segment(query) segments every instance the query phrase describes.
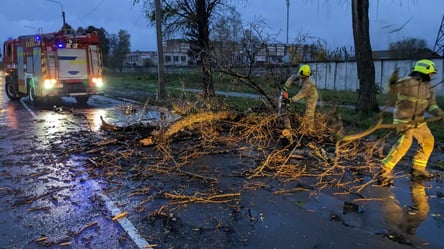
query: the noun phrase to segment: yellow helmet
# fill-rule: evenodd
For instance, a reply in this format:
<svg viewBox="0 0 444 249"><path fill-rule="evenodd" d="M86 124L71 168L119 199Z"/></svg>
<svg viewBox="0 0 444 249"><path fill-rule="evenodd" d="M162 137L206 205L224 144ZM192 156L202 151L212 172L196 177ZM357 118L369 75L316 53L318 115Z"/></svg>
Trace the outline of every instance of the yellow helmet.
<svg viewBox="0 0 444 249"><path fill-rule="evenodd" d="M421 60L417 61L413 69L413 71L421 73L426 74L436 73L437 71L436 67L433 61L426 59Z"/></svg>
<svg viewBox="0 0 444 249"><path fill-rule="evenodd" d="M311 75L311 71L310 66L305 64L306 65L302 65L299 70L299 75L307 77Z"/></svg>

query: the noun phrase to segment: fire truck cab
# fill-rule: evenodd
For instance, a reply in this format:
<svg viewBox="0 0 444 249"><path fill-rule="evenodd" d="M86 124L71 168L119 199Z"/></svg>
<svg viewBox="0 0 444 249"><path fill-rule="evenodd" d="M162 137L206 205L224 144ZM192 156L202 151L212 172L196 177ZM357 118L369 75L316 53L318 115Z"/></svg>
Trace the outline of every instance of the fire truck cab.
<svg viewBox="0 0 444 249"><path fill-rule="evenodd" d="M21 36L15 39L10 39L4 42L3 47L3 58L5 81L5 88L7 96L12 100L16 100L27 95L32 102L52 97L62 97L67 96L74 97L78 103L82 104L86 103L91 95L103 94L102 65L102 56L99 44L99 38L96 32L81 35L73 34L66 34L62 31L58 32L42 34L28 35Z"/></svg>

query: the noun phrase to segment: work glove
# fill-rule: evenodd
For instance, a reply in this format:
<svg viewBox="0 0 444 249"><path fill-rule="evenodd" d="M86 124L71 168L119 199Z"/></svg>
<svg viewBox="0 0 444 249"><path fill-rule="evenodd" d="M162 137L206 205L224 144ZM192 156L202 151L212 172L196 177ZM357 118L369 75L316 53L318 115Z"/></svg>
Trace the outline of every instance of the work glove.
<svg viewBox="0 0 444 249"><path fill-rule="evenodd" d="M289 106L291 102L289 98L282 98L281 103L283 105L288 107Z"/></svg>

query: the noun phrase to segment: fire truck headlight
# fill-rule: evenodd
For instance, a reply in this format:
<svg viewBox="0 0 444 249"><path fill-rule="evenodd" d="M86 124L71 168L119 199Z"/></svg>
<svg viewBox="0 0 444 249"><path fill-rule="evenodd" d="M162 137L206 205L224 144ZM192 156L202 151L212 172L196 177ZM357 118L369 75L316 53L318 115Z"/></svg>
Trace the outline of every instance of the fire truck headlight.
<svg viewBox="0 0 444 249"><path fill-rule="evenodd" d="M50 89L54 87L57 82L57 80L55 79L46 79L44 82L44 88L46 89Z"/></svg>
<svg viewBox="0 0 444 249"><path fill-rule="evenodd" d="M96 86L97 87L101 88L103 86L103 82L102 78L93 78L92 80L93 82Z"/></svg>

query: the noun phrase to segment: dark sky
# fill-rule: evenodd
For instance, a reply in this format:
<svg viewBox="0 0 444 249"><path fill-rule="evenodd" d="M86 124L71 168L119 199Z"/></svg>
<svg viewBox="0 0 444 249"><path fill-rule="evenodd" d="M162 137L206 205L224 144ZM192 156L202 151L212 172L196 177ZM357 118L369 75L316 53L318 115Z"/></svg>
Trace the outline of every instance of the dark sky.
<svg viewBox="0 0 444 249"><path fill-rule="evenodd" d="M117 34L120 29L127 30L131 35L131 50L156 50L155 30L149 26L143 15L140 5L133 6L132 0L15 0L9 1L3 0L0 12L0 40L4 41L10 37L34 33L40 28L45 32L54 32L62 26L61 12L63 7L67 23L76 28L80 26L84 27L91 25L104 28L110 33ZM387 49L388 43L409 37L424 39L428 42L428 47L433 48L444 13L444 0L372 0L370 4L370 23L372 48L376 50ZM329 49L345 46L350 47L353 43L350 0L289 0L289 27L288 38L290 43L298 40L301 35L309 36L325 41ZM275 36L277 42L285 43L287 36L287 0L242 0L237 8L245 22L250 22L260 17L265 21L266 32Z"/></svg>

